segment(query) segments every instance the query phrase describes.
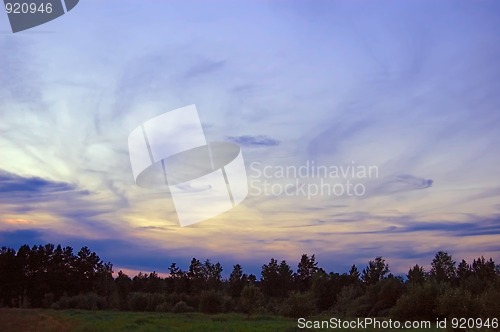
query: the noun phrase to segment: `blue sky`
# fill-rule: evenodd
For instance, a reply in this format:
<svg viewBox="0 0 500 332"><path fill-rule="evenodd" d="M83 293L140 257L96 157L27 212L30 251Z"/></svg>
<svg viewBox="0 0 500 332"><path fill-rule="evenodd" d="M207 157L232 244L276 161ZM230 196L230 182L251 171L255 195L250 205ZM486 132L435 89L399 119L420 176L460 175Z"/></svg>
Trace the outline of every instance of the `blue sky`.
<svg viewBox="0 0 500 332"><path fill-rule="evenodd" d="M343 272L353 263L363 266L376 255L384 255L395 273L404 273L415 263L428 265L437 250L448 250L457 260L486 256L500 262L500 61L500 4L495 1L155 1L131 1L85 0L63 17L32 29L12 35L6 14L0 14L0 243L15 246L51 242L77 246L89 244L103 259L113 262L116 269L165 271L173 260L186 267L191 258L221 260L227 273L237 261L253 274L272 257L286 259L294 268L302 253L316 253L319 263L327 269ZM232 141L241 145L250 181L258 181L250 165L257 162L259 167L297 167L313 161L318 165L375 165L379 170L377 178L357 179L367 190L361 197L316 195L309 200L299 195L249 195L241 205L217 217L187 228L179 228L173 204L164 194L135 186L127 149L127 135L138 125L159 114L195 103L209 141ZM278 186L295 179L266 179Z"/></svg>

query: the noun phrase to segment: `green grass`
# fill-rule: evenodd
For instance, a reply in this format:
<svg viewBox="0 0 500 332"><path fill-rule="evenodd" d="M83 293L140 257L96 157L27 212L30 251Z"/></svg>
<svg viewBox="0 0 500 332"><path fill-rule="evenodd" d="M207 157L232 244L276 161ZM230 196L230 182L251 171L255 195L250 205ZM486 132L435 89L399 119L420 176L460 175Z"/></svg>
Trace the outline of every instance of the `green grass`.
<svg viewBox="0 0 500 332"><path fill-rule="evenodd" d="M73 311L61 313L63 316L75 319L84 324L80 324L74 331L142 331L140 332L165 331L179 332L212 331L283 331L290 327L296 326L294 321L276 317L259 317L247 319L243 316L234 314L206 315L198 313L172 314L117 312L95 312ZM56 316L61 312L55 312Z"/></svg>
<svg viewBox="0 0 500 332"><path fill-rule="evenodd" d="M5 332L30 332L61 332L70 331L83 332L106 331L132 331L151 332L155 331L188 332L200 332L211 331L224 332L267 331L271 332L280 331L288 332L297 331L332 331L328 330L298 329L297 320L271 315L260 315L249 317L238 314L229 314L207 315L199 313L174 314L168 313L150 313L102 311L64 310L59 311L32 309L0 309L0 331ZM330 319L325 317L314 319ZM433 329L425 331L439 331Z"/></svg>
<svg viewBox="0 0 500 332"><path fill-rule="evenodd" d="M139 331L143 332L162 331L182 332L213 331L270 331L292 331L296 324L296 320L273 316L256 316L248 318L244 315L232 314L207 315L199 313L187 313L181 314L102 311L66 310L59 311L32 309L0 309L0 332L14 332L35 331L39 332L52 331L56 332L69 331L83 332L100 331Z"/></svg>

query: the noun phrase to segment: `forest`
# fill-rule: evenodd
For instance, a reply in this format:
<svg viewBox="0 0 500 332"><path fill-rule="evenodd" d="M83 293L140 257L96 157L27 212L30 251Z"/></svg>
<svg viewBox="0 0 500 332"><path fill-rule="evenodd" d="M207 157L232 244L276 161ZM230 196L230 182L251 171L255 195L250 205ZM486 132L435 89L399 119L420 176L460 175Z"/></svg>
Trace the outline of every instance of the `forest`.
<svg viewBox="0 0 500 332"><path fill-rule="evenodd" d="M235 312L250 315L261 313L272 314L295 318L321 314L333 315L337 317L388 317L400 320L410 320L460 317L491 318L500 317L500 267L490 258L479 257L471 262L462 260L457 264L449 253L442 251L437 252L427 272L422 266L414 265L405 276L392 275L387 261L378 255L360 270L355 264L346 272L342 273L326 271L320 267L314 255L303 254L294 270L285 260L279 261L273 258L261 267L260 276L245 273L240 263L233 266L228 278L223 278L223 265L208 259L201 261L192 257L188 270L184 271L175 263L170 264L168 276L160 277L156 272L142 273L132 277L120 271L113 277L113 265L109 262L103 262L98 255L87 247L83 247L75 254L73 248L47 244L34 246L24 245L17 250L3 246L0 251L0 307L137 311L182 313L197 311L208 314Z"/></svg>

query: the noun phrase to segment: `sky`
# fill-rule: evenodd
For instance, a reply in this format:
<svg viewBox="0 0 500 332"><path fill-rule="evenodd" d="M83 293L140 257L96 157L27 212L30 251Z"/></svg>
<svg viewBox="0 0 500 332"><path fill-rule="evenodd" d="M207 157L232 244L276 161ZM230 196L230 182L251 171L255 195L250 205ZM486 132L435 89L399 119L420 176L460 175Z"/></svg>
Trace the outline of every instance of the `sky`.
<svg viewBox="0 0 500 332"><path fill-rule="evenodd" d="M70 12L46 24L13 35L5 12L0 13L0 244L16 248L23 244L59 243L77 248L86 245L117 270L165 273L173 261L186 270L192 257L221 262L227 276L236 262L241 264L245 272L260 275L260 267L272 258L285 259L295 269L302 253L313 254L326 271L346 272L353 263L361 269L376 256L383 256L394 274L404 274L416 263L428 268L435 253L441 249L452 254L456 261L484 256L500 262L500 38L500 3L496 1L225 1L84 0ZM242 149L250 190L244 202L217 217L186 227L180 227L170 193L136 186L132 172L127 140L132 130L152 117L195 103L207 141L237 143Z"/></svg>

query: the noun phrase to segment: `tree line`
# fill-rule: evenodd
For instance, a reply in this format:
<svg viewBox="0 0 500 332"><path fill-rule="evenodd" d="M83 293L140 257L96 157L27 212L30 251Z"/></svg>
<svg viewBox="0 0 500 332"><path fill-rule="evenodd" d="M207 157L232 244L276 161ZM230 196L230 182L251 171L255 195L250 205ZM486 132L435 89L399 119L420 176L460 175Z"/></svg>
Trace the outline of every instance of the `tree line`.
<svg viewBox="0 0 500 332"><path fill-rule="evenodd" d="M373 259L360 271L355 264L345 273L328 272L319 266L314 255L303 254L294 270L285 260L279 261L273 258L261 268L260 277L245 273L241 264L235 264L228 278L222 278L223 266L218 262L213 263L209 258L204 261L193 258L187 270L183 270L175 263L170 264L168 277L162 278L156 272L144 273L131 277L121 271L114 277L111 263L102 261L96 253L84 246L75 254L72 248L47 244L30 247L24 244L17 250L5 247L0 249L0 306L8 307L65 309L72 308L96 310L103 309L167 312L180 312L199 311L210 314L223 312L266 313L295 317L305 317L315 314L325 314L346 317L389 317L397 319L427 319L459 317L477 317L492 318L500 316L500 267L492 259L478 258L469 263L463 260L457 265L450 254L440 251L433 258L429 272L419 265L413 266L404 277L391 274L388 263L380 256Z"/></svg>

